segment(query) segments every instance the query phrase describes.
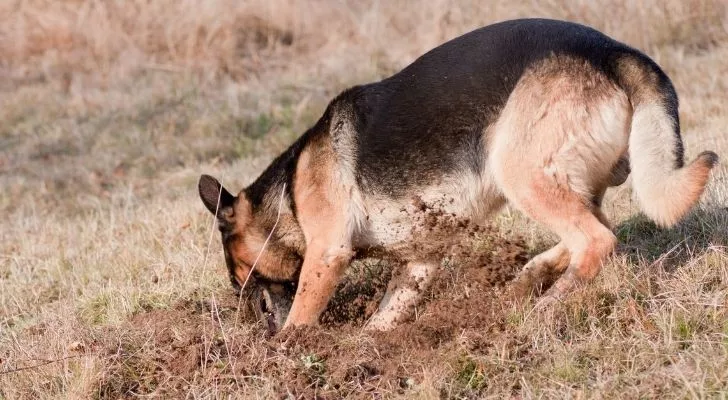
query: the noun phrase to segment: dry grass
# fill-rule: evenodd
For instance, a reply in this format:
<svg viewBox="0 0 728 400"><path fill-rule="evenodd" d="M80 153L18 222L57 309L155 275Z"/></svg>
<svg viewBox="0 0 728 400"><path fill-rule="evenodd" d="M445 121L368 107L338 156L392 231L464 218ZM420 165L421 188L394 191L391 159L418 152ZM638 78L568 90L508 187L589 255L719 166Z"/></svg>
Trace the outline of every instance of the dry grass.
<svg viewBox="0 0 728 400"><path fill-rule="evenodd" d="M728 137L723 130L728 124L728 6L720 0L572 1L320 1L174 1L26 0L0 3L0 212L5 217L0 235L0 398L79 398L152 394L171 397L267 397L286 388L288 371L299 371L330 398L351 394L370 399L369 387L331 375L316 354L264 350L260 329L224 303L229 290L217 237L206 254L211 221L197 198L195 183L200 173L213 172L234 188L241 188L318 116L327 100L345 86L386 76L444 40L493 21L522 16L549 16L585 22L648 52L670 73L681 96L681 117L689 156L710 148L724 157L701 207L675 230L661 231L635 213L627 186L610 191L608 213L616 222L622 248L594 283L546 315L534 315L527 306L504 309L500 316L509 329L494 335L491 347L474 351L465 334L460 345L445 348L440 359L409 371L401 387L375 386L386 397L592 397L663 398L726 397L728 392L728 181ZM160 372L166 356L160 353L153 330L132 330L137 319L156 311L171 318L169 326L178 336L193 335L204 353L199 372L182 383ZM534 252L552 240L516 213L503 213L497 223L525 234ZM367 337L345 334L335 340L342 349L366 354ZM172 317L195 313L207 323L192 332ZM411 368L418 360L403 360Z"/></svg>

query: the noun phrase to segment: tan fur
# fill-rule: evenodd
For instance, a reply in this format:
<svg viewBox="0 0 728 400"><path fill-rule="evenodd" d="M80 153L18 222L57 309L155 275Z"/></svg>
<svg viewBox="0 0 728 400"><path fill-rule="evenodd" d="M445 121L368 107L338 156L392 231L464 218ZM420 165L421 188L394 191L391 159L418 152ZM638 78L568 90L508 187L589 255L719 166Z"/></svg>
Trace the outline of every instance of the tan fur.
<svg viewBox="0 0 728 400"><path fill-rule="evenodd" d="M279 212L278 208L281 207L280 213L280 217L278 221L278 226L275 233L277 241L287 247L295 249L298 254L303 254L305 251L305 240L300 227L290 207L290 203L285 201L281 202L281 197L286 195L280 190L272 190L265 196L263 208L266 210L258 213L259 217L255 218L255 224L261 236L267 236L276 221L276 217ZM241 192L239 197L244 197L244 192Z"/></svg>
<svg viewBox="0 0 728 400"><path fill-rule="evenodd" d="M534 258L517 281L529 288L547 282L565 271L548 292L547 298L559 298L580 282L593 279L617 243L600 205L607 187L623 183L629 173L629 160L641 157L628 147L635 143L629 132L641 127L643 114L636 113L634 122L630 95L585 61L559 56L554 56L535 66L520 79L496 122L485 133L485 169L476 175L464 173L443 177L440 182L417 193L428 203L436 204L445 211L478 219L485 218L507 200L527 215L546 226L562 239L558 245ZM363 198L355 183L353 167L336 159L349 160L354 147L352 126L347 123L348 110L339 110L334 116L332 134L304 151L298 164L295 196L307 245L306 257L294 305L286 325L314 323L325 306L350 256L352 245L386 245L411 240L412 210L406 199ZM401 287L390 289L369 326L378 329L388 329L417 302L422 288ZM688 167L684 172L701 191L709 170L704 162L700 167ZM428 283L432 268L421 268ZM699 191L692 191L688 198L699 196Z"/></svg>
<svg viewBox="0 0 728 400"><path fill-rule="evenodd" d="M262 251L269 229L265 228L265 221L255 219L251 212L250 205L243 192L239 194L232 217L234 221L234 237L228 247L231 257L236 261L233 273L239 284L243 285L249 274L253 263L258 259L256 270L268 279L281 280L292 280L297 273L299 266L298 260L294 259L283 249L278 248L276 244L268 243L266 250ZM295 235L296 230L285 230L285 226L279 231L290 232L288 236Z"/></svg>
<svg viewBox="0 0 728 400"><path fill-rule="evenodd" d="M586 197L610 184L613 168L628 148L629 101L623 92L585 62L562 57L553 57L523 77L511 95L496 125L492 139L490 164L501 186L508 186L497 173L502 169L521 173L513 179L542 176L560 187L566 188Z"/></svg>
<svg viewBox="0 0 728 400"><path fill-rule="evenodd" d="M497 123L491 144L489 165L506 198L519 209L557 234L570 255L567 273L558 280L551 293L557 295L566 291L578 280L588 280L596 276L604 259L614 248L616 239L609 229L600 222L601 214L595 203L594 196L602 193L613 180L612 170L626 150L629 131L630 107L626 94L584 62L555 56L524 76L511 95ZM545 269L558 267L564 252L557 249L546 253L532 265L539 274Z"/></svg>
<svg viewBox="0 0 728 400"><path fill-rule="evenodd" d="M364 192L358 185L356 114L351 103L334 102L318 132L310 131L296 162L292 193L296 214L285 203L275 240L262 254L258 267L264 277L293 281L301 261L290 257L291 249L303 257L296 293L284 327L316 323L355 252L373 246L396 252L417 239L417 223L423 211L411 201L412 196L442 212L480 222L507 202L560 237L560 243L532 259L516 281L516 286L530 292L554 281L543 302L559 299L579 283L593 279L617 244L601 205L607 187L623 184L632 169L635 193L646 214L662 225L675 224L700 197L717 156L707 151L687 167L675 169L675 128L658 97L658 76L642 71L646 67L626 61L620 65L622 75L616 83L584 60L554 55L530 67L520 78L495 121L483 131L482 149L473 149L483 156L479 171L465 170L444 171L425 185L412 188L413 193L395 197L385 192ZM250 206L241 192L234 211L236 242L225 246L236 261L233 275L240 282L247 274L250 264L263 247L279 195L273 190L266 193L262 212L251 215ZM414 306L432 278L439 260L416 261L409 259L408 272L419 284L390 287L368 327L374 329L389 329ZM200 189L207 208L212 210L214 184L208 178Z"/></svg>
<svg viewBox="0 0 728 400"><path fill-rule="evenodd" d="M354 163L356 156L356 132L353 122L354 116L350 106L337 105L332 112L331 128L325 145L330 147L332 151L330 155L331 162L335 164L332 168L332 181L341 186L342 195L346 197L344 204L346 214L347 236L356 236L367 228L368 209L362 194L356 182L356 175Z"/></svg>
<svg viewBox="0 0 728 400"><path fill-rule="evenodd" d="M249 275L252 263L255 258L254 249L250 249L248 241L248 226L253 219L250 210L249 202L245 199L244 195L240 195L237 200L233 208L231 215L227 217L233 223L234 229L234 239L231 240L227 247L229 253L231 258L236 261L233 274L239 285L243 285ZM254 242L256 238L251 238Z"/></svg>
<svg viewBox="0 0 728 400"><path fill-rule="evenodd" d="M672 156L673 128L660 103L638 105L635 111L630 140L630 151L634 192L644 213L661 226L669 227L676 223L697 203L705 188L713 162L710 155L702 155L685 167L675 170Z"/></svg>
<svg viewBox="0 0 728 400"><path fill-rule="evenodd" d="M620 70L634 108L629 145L629 150L635 196L645 214L661 226L669 227L676 223L696 204L704 190L711 169L717 161L717 156L710 152L703 153L686 167L676 169L674 152L676 141L674 124L667 114L661 95L657 90L657 77L654 72L649 72L638 62L629 58L620 61Z"/></svg>
<svg viewBox="0 0 728 400"><path fill-rule="evenodd" d="M284 326L318 323L318 317L326 306L344 270L354 255L349 232L350 224L347 220L348 193L337 184L336 161L329 135L312 143L300 156L296 170L294 198L298 209L297 216L306 241L306 250L297 290L291 310Z"/></svg>

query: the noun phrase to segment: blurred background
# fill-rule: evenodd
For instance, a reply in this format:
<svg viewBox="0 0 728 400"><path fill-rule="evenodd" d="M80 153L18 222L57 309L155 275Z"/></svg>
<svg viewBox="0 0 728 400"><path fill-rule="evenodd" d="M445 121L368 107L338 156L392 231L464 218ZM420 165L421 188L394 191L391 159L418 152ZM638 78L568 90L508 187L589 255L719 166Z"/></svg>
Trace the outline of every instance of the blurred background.
<svg viewBox="0 0 728 400"><path fill-rule="evenodd" d="M378 79L393 73L430 48L467 31L499 20L531 16L561 18L588 24L648 53L673 76L682 95L696 93L700 103L684 101L683 114L688 123L714 116L724 100L728 3L722 0L611 0L600 2L584 0L505 1L347 0L159 0L155 1L71 0L8 0L0 3L0 182L0 210L6 213L31 204L71 211L107 201L118 190L141 197L155 179L181 169L217 162L229 163L265 149L280 150L317 117L331 96L348 86Z"/></svg>

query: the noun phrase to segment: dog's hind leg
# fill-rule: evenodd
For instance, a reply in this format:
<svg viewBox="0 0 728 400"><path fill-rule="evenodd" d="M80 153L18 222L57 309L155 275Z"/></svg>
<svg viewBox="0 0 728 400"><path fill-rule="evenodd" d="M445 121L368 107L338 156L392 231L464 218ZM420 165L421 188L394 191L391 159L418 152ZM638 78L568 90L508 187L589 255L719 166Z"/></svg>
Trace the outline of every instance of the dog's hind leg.
<svg viewBox="0 0 728 400"><path fill-rule="evenodd" d="M606 220L599 207L606 187L626 179L628 162L619 160L627 150L631 106L625 94L603 75L584 62L556 57L524 76L512 93L492 131L489 152L489 168L505 197L522 212L558 235L562 241L559 246L534 260L532 271L567 268L547 292L547 298L555 299L564 295L580 282L590 281L596 276L616 245L616 237L606 225ZM565 255L562 248L568 252L568 267Z"/></svg>
<svg viewBox="0 0 728 400"><path fill-rule="evenodd" d="M391 283L386 293L381 302L378 310L367 323L366 328L373 330L389 330L395 327L397 322L408 315L416 305L422 294L429 287L438 264L431 262L409 262L406 268L407 272L403 280Z"/></svg>
<svg viewBox="0 0 728 400"><path fill-rule="evenodd" d="M606 220L600 210L591 200L594 196L584 195L572 188L567 177L552 174L535 165L522 165L522 168L508 168L508 164L519 163L524 164L522 159L516 159L512 154L505 152L502 159L504 164L496 167L502 189L509 201L525 214L555 233L561 238L561 243L552 252L548 252L540 258L553 261L547 264L557 265L564 264L563 252L559 250L562 245L570 255L565 273L554 284L546 294L551 298L558 298L570 291L578 282L591 281L600 271L603 262L616 246L616 238L611 231L601 220ZM595 196L602 191L596 190ZM534 264L540 264L538 259Z"/></svg>
<svg viewBox="0 0 728 400"><path fill-rule="evenodd" d="M547 299L558 299L567 293L579 283L591 281L598 274L604 261L613 250L616 244L616 237L598 218L595 211L583 197L566 187L558 185L545 176L532 176L527 179L509 179L510 187L505 188L509 200L528 216L541 223L561 238L561 243L551 250L537 257L533 265L536 270L554 270L567 266L565 272L546 293Z"/></svg>
<svg viewBox="0 0 728 400"><path fill-rule="evenodd" d="M510 285L514 289L516 294L522 297L527 296L533 293L540 293L542 288L549 287L564 271L568 267L570 260L570 254L568 249L563 242L559 242L557 245L533 257L523 268L514 280Z"/></svg>
<svg viewBox="0 0 728 400"><path fill-rule="evenodd" d="M517 294L521 296L526 296L532 293L540 293L543 288L549 288L569 266L571 259L571 253L563 241L553 247L533 257L523 268L511 285L515 289ZM611 229L610 222L604 214L599 206L604 193L603 189L597 197L592 212L595 217L607 228Z"/></svg>
<svg viewBox="0 0 728 400"><path fill-rule="evenodd" d="M547 303L554 300L559 300L581 282L587 282L593 280L601 269L602 265L615 248L617 241L613 233L599 221L596 217L589 213L585 213L582 220L572 226L565 235L569 243L572 254L572 259L565 273L551 286L542 302Z"/></svg>

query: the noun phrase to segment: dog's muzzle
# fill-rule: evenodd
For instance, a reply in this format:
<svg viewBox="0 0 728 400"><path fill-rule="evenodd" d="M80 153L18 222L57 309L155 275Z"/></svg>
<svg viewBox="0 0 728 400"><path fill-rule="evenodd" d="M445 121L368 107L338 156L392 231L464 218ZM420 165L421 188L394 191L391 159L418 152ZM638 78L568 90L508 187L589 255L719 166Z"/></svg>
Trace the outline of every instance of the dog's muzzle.
<svg viewBox="0 0 728 400"><path fill-rule="evenodd" d="M265 284L257 285L253 294L253 308L257 318L261 321L266 328L269 334L272 335L279 331L283 326L290 311L295 293L295 289L276 283Z"/></svg>

